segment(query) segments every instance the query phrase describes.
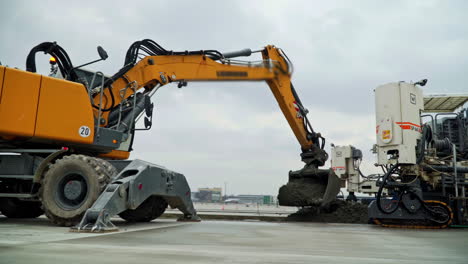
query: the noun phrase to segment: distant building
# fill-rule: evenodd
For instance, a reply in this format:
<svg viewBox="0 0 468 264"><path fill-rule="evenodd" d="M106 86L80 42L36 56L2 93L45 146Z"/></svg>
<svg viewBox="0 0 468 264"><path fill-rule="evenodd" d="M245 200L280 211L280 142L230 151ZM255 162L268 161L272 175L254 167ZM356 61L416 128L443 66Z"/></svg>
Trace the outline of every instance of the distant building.
<svg viewBox="0 0 468 264"><path fill-rule="evenodd" d="M195 199L196 197L198 201L203 202L221 202L222 200L222 188L217 187L215 188L199 188L197 193L195 193Z"/></svg>
<svg viewBox="0 0 468 264"><path fill-rule="evenodd" d="M239 203L250 204L266 204L264 205L276 204L276 197L271 195L239 195L235 196L231 196L228 198L234 199L238 199Z"/></svg>
<svg viewBox="0 0 468 264"><path fill-rule="evenodd" d="M277 202L276 196L268 195L230 195L223 198L222 191L223 191L221 187L207 188L198 188L198 192L192 192L191 195L193 202L210 203L219 203L223 202L228 203L250 204L254 204L275 205Z"/></svg>
<svg viewBox="0 0 468 264"><path fill-rule="evenodd" d="M192 202L199 202L198 196L198 192L191 192L191 198Z"/></svg>

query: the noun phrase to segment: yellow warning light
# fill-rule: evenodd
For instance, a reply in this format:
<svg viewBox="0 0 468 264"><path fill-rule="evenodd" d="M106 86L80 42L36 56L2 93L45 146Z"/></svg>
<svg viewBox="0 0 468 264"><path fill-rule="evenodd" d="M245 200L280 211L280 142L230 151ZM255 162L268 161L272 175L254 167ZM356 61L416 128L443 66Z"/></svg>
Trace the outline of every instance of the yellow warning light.
<svg viewBox="0 0 468 264"><path fill-rule="evenodd" d="M51 57L49 60L49 61L51 64L55 64L56 62L56 58L55 57Z"/></svg>
<svg viewBox="0 0 468 264"><path fill-rule="evenodd" d="M115 144L117 143L117 140L113 139L115 140L111 141Z"/></svg>

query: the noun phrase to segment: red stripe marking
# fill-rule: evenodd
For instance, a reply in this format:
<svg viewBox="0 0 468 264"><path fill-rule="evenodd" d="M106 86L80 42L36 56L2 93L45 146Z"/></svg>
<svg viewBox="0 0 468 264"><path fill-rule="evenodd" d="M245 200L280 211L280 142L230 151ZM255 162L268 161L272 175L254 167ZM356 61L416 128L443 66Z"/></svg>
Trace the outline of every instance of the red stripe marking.
<svg viewBox="0 0 468 264"><path fill-rule="evenodd" d="M333 170L340 169L345 169L345 167L340 167L342 166L338 167L332 167Z"/></svg>
<svg viewBox="0 0 468 264"><path fill-rule="evenodd" d="M421 126L410 122L394 122L399 125L404 125L402 124L417 126L415 127L419 127Z"/></svg>
<svg viewBox="0 0 468 264"><path fill-rule="evenodd" d="M299 109L295 100L293 103L293 105L296 111L299 111Z"/></svg>

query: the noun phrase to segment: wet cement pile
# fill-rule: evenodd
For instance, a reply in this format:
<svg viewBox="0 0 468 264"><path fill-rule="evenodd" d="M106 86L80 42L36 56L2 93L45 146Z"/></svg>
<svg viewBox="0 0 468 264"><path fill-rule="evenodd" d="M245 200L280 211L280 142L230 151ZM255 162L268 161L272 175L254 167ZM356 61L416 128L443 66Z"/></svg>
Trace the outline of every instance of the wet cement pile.
<svg viewBox="0 0 468 264"><path fill-rule="evenodd" d="M332 169L319 169L312 167L308 167L297 171L290 172L289 176L289 180L287 184L282 186L279 190L278 201L280 205L289 206L302 206L317 205L319 204L324 205L334 201L340 190L340 180L336 175Z"/></svg>
<svg viewBox="0 0 468 264"><path fill-rule="evenodd" d="M367 206L368 205L354 202L348 202L341 200L334 200L328 208L321 208L318 206L306 207L293 214L289 215L285 221L317 222L338 223L360 223L364 224L368 223L368 217Z"/></svg>
<svg viewBox="0 0 468 264"><path fill-rule="evenodd" d="M280 205L289 206L304 206L308 205L315 204L319 205L324 195L326 190L327 182L321 183L313 179L306 178L292 181L288 182L287 184L282 186L279 190L278 199Z"/></svg>

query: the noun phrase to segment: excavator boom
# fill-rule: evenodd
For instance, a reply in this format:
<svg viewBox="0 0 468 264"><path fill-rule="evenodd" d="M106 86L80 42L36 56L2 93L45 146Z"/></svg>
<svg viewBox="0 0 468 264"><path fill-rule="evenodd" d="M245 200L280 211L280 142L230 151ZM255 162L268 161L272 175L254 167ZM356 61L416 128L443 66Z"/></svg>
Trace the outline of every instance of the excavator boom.
<svg viewBox="0 0 468 264"><path fill-rule="evenodd" d="M164 85L176 82L182 87L190 81L265 81L270 88L279 106L301 147L301 157L305 164L305 168L289 172L289 182L280 189L278 198L281 205L292 206L325 205L334 200L339 191L340 185L339 180L332 170L317 168L324 165L329 155L323 150L324 144L324 139L321 134L314 131L307 117L308 110L304 107L291 82L292 64L282 50L270 45L259 51L262 55L262 60L255 62L236 61L229 59L238 56L249 56L252 52L248 49L230 53L222 54L216 51L184 52L184 53L161 51L155 51L138 61L127 54L126 65L108 82L103 96L94 96L95 105L101 105L94 112L100 116L102 126L108 126L115 123L115 115L111 111L131 99L135 100L135 92L140 90L142 95L152 95L154 90ZM143 50L155 50L155 44L148 40L144 40L131 46L130 51L136 47ZM124 128L130 129L131 124L125 124ZM109 100L102 101L102 97Z"/></svg>
<svg viewBox="0 0 468 264"><path fill-rule="evenodd" d="M104 93L104 98L114 98L113 102L109 100L103 102L102 109L114 108L124 100L133 95L135 90L143 88L149 93L156 87L175 82L184 83L191 81L263 81L267 82L302 149L310 149L314 143L313 136L304 125L305 110L298 99L291 82L290 65L280 53L280 50L271 45L262 50L263 60L256 63L237 64L227 60L220 62L214 60L206 55L177 55L147 56L141 60L121 77L114 81L111 89L107 89ZM126 94L122 95L122 90L130 84L135 85L135 89L126 89ZM96 106L100 101L101 97L97 96L94 99ZM109 118L104 112L104 119Z"/></svg>

